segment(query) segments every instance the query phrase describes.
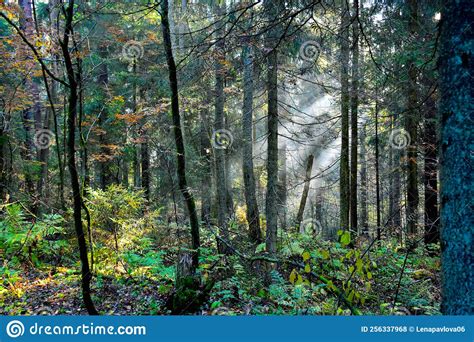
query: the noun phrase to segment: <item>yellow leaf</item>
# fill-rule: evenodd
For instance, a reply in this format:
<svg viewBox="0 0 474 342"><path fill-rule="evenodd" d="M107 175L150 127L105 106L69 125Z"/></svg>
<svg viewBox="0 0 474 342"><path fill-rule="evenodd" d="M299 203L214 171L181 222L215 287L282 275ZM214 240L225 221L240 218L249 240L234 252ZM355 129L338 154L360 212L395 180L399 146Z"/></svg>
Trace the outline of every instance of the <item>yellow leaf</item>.
<svg viewBox="0 0 474 342"><path fill-rule="evenodd" d="M306 273L310 273L311 272L311 268L309 264L306 264L304 270Z"/></svg>
<svg viewBox="0 0 474 342"><path fill-rule="evenodd" d="M290 275L289 280L291 284L294 284L297 276L297 273L295 269L293 269Z"/></svg>
<svg viewBox="0 0 474 342"><path fill-rule="evenodd" d="M323 258L324 259L328 259L329 257L330 256L328 251L327 250L323 250L322 249L321 254Z"/></svg>
<svg viewBox="0 0 474 342"><path fill-rule="evenodd" d="M302 254L303 260L304 261L306 261L310 259L310 253L306 251Z"/></svg>

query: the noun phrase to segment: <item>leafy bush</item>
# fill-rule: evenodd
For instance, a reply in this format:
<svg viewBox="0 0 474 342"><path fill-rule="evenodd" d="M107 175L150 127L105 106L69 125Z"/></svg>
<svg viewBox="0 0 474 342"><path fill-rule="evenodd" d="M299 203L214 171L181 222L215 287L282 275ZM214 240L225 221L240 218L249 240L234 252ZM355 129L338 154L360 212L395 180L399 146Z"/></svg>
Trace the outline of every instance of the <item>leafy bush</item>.
<svg viewBox="0 0 474 342"><path fill-rule="evenodd" d="M87 201L87 205L89 209L91 217L91 224L93 228L99 228L111 232L115 232L125 225L131 225L133 222L142 217L146 200L145 199L142 191L131 191L119 185L110 185L105 191L100 189L89 189L89 195Z"/></svg>
<svg viewBox="0 0 474 342"><path fill-rule="evenodd" d="M27 259L39 266L40 258L47 261L61 257L63 249L69 246L66 236L66 230L64 226L64 219L59 214L52 214L44 215L40 218L35 220L28 220L20 205L16 204L6 205L3 219L0 223L0 249L6 260L14 264L18 263L19 259Z"/></svg>

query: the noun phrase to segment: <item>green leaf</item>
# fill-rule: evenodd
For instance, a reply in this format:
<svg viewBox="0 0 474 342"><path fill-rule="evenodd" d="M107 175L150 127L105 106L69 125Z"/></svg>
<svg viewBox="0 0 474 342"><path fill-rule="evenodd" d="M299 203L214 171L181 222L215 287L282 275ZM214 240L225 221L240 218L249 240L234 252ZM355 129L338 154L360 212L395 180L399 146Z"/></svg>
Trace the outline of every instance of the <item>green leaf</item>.
<svg viewBox="0 0 474 342"><path fill-rule="evenodd" d="M350 232L348 231L344 231L341 236L341 237L340 241L343 246L347 246L351 241Z"/></svg>
<svg viewBox="0 0 474 342"><path fill-rule="evenodd" d="M211 309L215 309L221 306L222 303L219 301L214 301L211 305Z"/></svg>
<svg viewBox="0 0 474 342"><path fill-rule="evenodd" d="M266 243L263 243L259 244L256 248L255 253L259 253L264 252L266 247Z"/></svg>

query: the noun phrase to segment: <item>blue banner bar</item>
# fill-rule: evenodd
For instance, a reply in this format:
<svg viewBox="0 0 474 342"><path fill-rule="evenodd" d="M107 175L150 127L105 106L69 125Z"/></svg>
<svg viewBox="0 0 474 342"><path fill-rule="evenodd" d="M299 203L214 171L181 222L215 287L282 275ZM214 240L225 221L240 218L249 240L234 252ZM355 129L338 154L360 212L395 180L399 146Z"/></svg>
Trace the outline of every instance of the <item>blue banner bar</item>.
<svg viewBox="0 0 474 342"><path fill-rule="evenodd" d="M379 341L388 342L392 341L467 342L474 342L474 316L360 316L356 317L328 316L248 316L234 317L212 316L177 316L173 317L155 316L126 317L110 316L95 317L87 316L0 316L0 342L19 341L88 341L86 342L103 341L206 342L258 342L328 341L332 342L341 341L347 342L358 341Z"/></svg>

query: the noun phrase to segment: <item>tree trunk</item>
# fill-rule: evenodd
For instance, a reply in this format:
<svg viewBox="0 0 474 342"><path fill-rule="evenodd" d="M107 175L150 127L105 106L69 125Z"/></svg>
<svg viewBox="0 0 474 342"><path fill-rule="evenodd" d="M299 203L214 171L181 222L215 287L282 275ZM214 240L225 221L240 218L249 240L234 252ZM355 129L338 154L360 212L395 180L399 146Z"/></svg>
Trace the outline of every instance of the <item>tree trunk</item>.
<svg viewBox="0 0 474 342"><path fill-rule="evenodd" d="M267 127L268 136L267 143L267 180L266 203L266 218L267 222L266 233L266 249L268 253L273 254L277 251L278 201L278 56L277 45L279 38L277 30L273 28L268 31L265 44L268 52L267 59L267 80L268 104ZM278 14L278 10L280 1L264 0L264 6L269 16L269 20L273 22Z"/></svg>
<svg viewBox="0 0 474 342"><path fill-rule="evenodd" d="M360 140L360 162L361 166L360 177L361 182L360 187L360 203L361 213L360 217L361 225L361 229L360 231L362 235L369 235L368 216L368 209L367 205L368 195L368 178L367 165L366 138L366 132L367 128L365 124L364 124L361 131Z"/></svg>
<svg viewBox="0 0 474 342"><path fill-rule="evenodd" d="M246 43L243 48L242 54L243 70L243 91L244 93L242 115L242 148L243 164L242 168L243 172L244 188L244 192L247 209L246 216L249 227L249 239L256 244L261 243L262 239L260 228L260 223L259 212L256 195L256 186L253 159L253 141L252 137L253 121L253 103L254 85L253 81L254 73L254 58L250 44Z"/></svg>
<svg viewBox="0 0 474 342"><path fill-rule="evenodd" d="M208 107L207 107L200 110L200 116L201 120L200 127L200 141L201 161L203 165L201 176L201 220L206 227L211 225L212 181L212 157L211 159L212 147L210 141L209 122Z"/></svg>
<svg viewBox="0 0 474 342"><path fill-rule="evenodd" d="M217 21L216 36L217 41L216 46L215 75L215 106L214 139L213 143L214 149L216 174L217 216L217 221L220 233L223 238L228 241L229 237L227 226L227 215L228 211L227 204L227 197L228 193L225 163L225 150L226 146L221 146L217 140L221 139L216 134L220 134L225 127L224 109L225 99L224 91L225 73L224 65L225 59L225 53L224 48L225 42L223 37L224 33L221 27L223 23ZM215 12L218 17L222 15L224 11L221 5L216 5ZM227 252L227 247L218 240L219 252L222 253Z"/></svg>
<svg viewBox="0 0 474 342"><path fill-rule="evenodd" d="M299 208L296 219L296 226L299 230L300 228L301 223L303 220L304 214L307 198L310 188L311 177L314 158L314 154L310 154L308 157L305 175L304 186L300 203Z"/></svg>
<svg viewBox="0 0 474 342"><path fill-rule="evenodd" d="M34 141L35 129L34 125L35 121L34 115L35 109L39 104L37 103L38 97L38 89L31 79L27 78L25 82L25 88L28 89L33 101L33 105L29 108L23 110L23 126L25 133L25 140L24 145L22 148L22 157L25 163L25 190L28 195L34 197L35 195L35 191L33 169L33 164L35 160L35 155L36 151ZM24 33L24 35L32 40L34 33L34 26L31 2L31 0L19 0L18 3L22 11L20 18L20 28ZM33 203L33 208L36 208L36 203Z"/></svg>
<svg viewBox="0 0 474 342"><path fill-rule="evenodd" d="M352 21L352 34L353 38L352 45L352 78L351 101L351 142L350 179L350 224L353 234L357 234L358 230L358 206L357 195L358 155L358 112L359 98L358 94L359 90L359 23L358 19L359 15L359 0L354 0L353 4L354 12L354 17Z"/></svg>
<svg viewBox="0 0 474 342"><path fill-rule="evenodd" d="M287 147L286 143L283 143L279 151L279 162L281 163L281 167L279 171L279 217L280 227L284 232L287 228L287 160L286 156L287 152Z"/></svg>
<svg viewBox="0 0 474 342"><path fill-rule="evenodd" d="M143 129L141 138L143 141L141 144L141 186L144 192L146 200L150 200L150 162L149 147L148 134L146 129Z"/></svg>
<svg viewBox="0 0 474 342"><path fill-rule="evenodd" d="M406 212L407 230L408 234L415 234L417 230L418 206L419 201L418 186L417 153L417 134L419 110L417 108L417 90L416 86L417 76L417 70L414 57L411 57L408 62L408 77L407 112L405 115L405 131L410 135L411 142L407 149L407 203ZM414 38L418 31L418 5L417 0L408 0L409 12L409 19L408 23L410 36Z"/></svg>
<svg viewBox="0 0 474 342"><path fill-rule="evenodd" d="M393 174L392 203L392 212L390 213L391 225L396 231L399 231L401 238L401 210L400 206L401 196L401 173L402 173L400 160L402 155L400 150L396 149L392 149L392 166L391 173ZM398 116L394 114L392 125L392 132L397 126L397 120Z"/></svg>
<svg viewBox="0 0 474 342"><path fill-rule="evenodd" d="M192 194L189 190L187 183L186 175L185 150L182 136L179 107L179 99L177 73L175 61L173 56L170 33L170 29L168 15L168 1L161 1L162 17L162 27L164 44L169 72L169 77L171 92L171 106L173 121L173 127L176 145L177 161L177 168L179 188L184 198L188 211L191 227L192 247L193 251L192 256L194 269L198 268L199 260L199 249L200 245L199 228L199 223L195 203Z"/></svg>
<svg viewBox="0 0 474 342"><path fill-rule="evenodd" d="M343 1L341 16L340 39L341 61L341 72L340 76L341 90L341 146L340 169L340 225L341 229L349 229L349 214L350 208L349 203L350 197L349 160L349 104L350 100L349 93L349 78L348 74L349 62L349 37L350 15L348 5L346 1Z"/></svg>
<svg viewBox="0 0 474 342"><path fill-rule="evenodd" d="M472 53L473 46L472 31L473 10L471 1L467 0L445 1L445 6L442 16L439 63L440 79L440 105L439 112L441 123L441 176L441 233L443 278L441 311L446 315L474 315L474 267L473 233L474 211L471 204L474 194L472 164L473 166L474 130L467 123L472 117L474 61Z"/></svg>
<svg viewBox="0 0 474 342"><path fill-rule="evenodd" d="M431 95L426 101L424 111L425 124L424 135L424 221L424 240L425 244L430 244L439 242L439 221L438 198L438 174L437 143L436 110L435 99Z"/></svg>
<svg viewBox="0 0 474 342"><path fill-rule="evenodd" d="M99 113L98 125L101 130L99 137L100 149L100 153L101 157L99 161L99 176L101 189L104 190L112 183L112 172L111 168L112 160L111 152L108 146L110 142L111 129L107 123L108 112L107 107L107 92L109 80L108 73L108 63L107 65L108 53L106 47L100 47L99 52L102 62L100 69L100 73L98 77L98 81L101 92L102 102L104 106L102 112Z"/></svg>
<svg viewBox="0 0 474 342"><path fill-rule="evenodd" d="M68 133L67 143L68 155L67 162L70 175L73 198L74 225L78 241L81 262L82 290L83 298L85 306L89 314L94 315L98 314L95 308L91 297L90 286L92 275L90 271L85 236L82 225L81 210L82 201L75 158L75 125L77 113L77 104L78 100L77 85L73 64L69 50L69 40L72 35L73 29L72 21L74 14L74 0L71 0L68 7L65 10L65 30L63 39L60 45L63 54L69 86L69 91L67 119Z"/></svg>
<svg viewBox="0 0 474 342"><path fill-rule="evenodd" d="M379 111L378 98L378 94L376 94L375 113L375 163L376 185L376 224L377 240L381 240L381 209L380 188L380 183L379 150L379 144L378 121Z"/></svg>

